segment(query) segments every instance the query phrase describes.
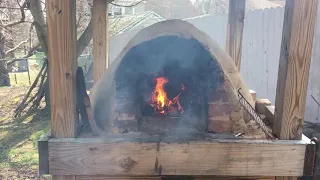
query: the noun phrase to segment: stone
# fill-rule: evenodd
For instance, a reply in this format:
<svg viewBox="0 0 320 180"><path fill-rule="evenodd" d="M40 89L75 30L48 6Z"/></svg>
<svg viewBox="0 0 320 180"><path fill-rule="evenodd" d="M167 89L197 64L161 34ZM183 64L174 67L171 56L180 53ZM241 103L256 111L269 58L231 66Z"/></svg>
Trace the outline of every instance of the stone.
<svg viewBox="0 0 320 180"><path fill-rule="evenodd" d="M222 89L218 89L214 92L210 92L208 96L209 102L209 103L214 102L228 102L228 95L226 91L224 90L226 89L220 88Z"/></svg>
<svg viewBox="0 0 320 180"><path fill-rule="evenodd" d="M265 108L266 106L270 106L271 104L271 102L267 99L260 99L256 101L255 104L255 110L260 114L265 114Z"/></svg>

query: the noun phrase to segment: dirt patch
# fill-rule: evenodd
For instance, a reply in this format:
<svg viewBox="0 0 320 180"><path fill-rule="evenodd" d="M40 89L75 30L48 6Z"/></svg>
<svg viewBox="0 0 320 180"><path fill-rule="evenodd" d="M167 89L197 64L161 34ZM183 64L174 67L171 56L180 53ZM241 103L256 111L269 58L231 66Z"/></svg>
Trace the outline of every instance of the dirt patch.
<svg viewBox="0 0 320 180"><path fill-rule="evenodd" d="M0 179L3 180L16 180L20 179L27 180L49 180L52 178L49 176L39 176L37 170L33 170L28 168L6 168L0 170Z"/></svg>

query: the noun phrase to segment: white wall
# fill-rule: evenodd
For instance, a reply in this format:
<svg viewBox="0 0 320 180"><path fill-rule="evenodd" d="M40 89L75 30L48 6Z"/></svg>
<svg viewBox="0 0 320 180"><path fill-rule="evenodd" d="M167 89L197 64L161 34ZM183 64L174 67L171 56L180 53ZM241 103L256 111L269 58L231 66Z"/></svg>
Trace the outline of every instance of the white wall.
<svg viewBox="0 0 320 180"><path fill-rule="evenodd" d="M284 8L272 8L270 9L258 10L246 12L245 16L243 37L242 52L241 74L246 82L249 88L255 90L257 93L258 98L267 98L274 103L276 91L280 50L281 43L284 12ZM319 11L317 20L310 73L305 116L307 121L317 122L316 118L319 118L319 107L311 97L312 94L318 102L320 99L320 43L320 13ZM205 16L197 18L192 18L186 20L210 36L214 40L224 49L226 45L227 15L222 16ZM110 39L111 46L109 46L109 57L112 62L129 41L140 29L136 29L116 36Z"/></svg>

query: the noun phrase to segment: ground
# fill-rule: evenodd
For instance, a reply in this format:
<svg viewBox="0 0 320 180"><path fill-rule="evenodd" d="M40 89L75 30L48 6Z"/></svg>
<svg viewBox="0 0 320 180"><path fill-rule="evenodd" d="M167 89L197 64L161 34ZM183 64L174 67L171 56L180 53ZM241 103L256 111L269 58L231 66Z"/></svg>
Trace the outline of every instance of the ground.
<svg viewBox="0 0 320 180"><path fill-rule="evenodd" d="M28 87L20 86L15 87L0 87L0 180L5 179L11 180L26 179L46 179L49 177L40 177L37 170L38 166L37 140L50 129L49 114L41 110L24 115L18 118L13 118L14 110L19 102L22 100L28 89Z"/></svg>

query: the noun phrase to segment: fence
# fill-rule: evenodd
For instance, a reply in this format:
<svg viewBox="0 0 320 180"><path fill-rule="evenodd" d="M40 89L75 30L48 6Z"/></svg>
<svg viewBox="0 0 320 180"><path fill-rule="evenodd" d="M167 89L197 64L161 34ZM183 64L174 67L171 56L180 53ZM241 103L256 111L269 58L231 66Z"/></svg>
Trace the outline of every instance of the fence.
<svg viewBox="0 0 320 180"><path fill-rule="evenodd" d="M36 55L36 57L24 59L17 59L17 61L13 63L9 63L13 60L12 59L4 60L0 60L5 64L4 69L0 70L0 87L3 86L28 86L32 84L40 70L42 66L43 62L43 57L45 56L41 56L37 57ZM82 67L85 73L87 72L92 60L91 61L91 56L90 54L88 55L83 55L78 58L78 66Z"/></svg>

